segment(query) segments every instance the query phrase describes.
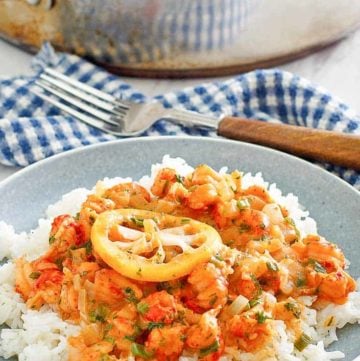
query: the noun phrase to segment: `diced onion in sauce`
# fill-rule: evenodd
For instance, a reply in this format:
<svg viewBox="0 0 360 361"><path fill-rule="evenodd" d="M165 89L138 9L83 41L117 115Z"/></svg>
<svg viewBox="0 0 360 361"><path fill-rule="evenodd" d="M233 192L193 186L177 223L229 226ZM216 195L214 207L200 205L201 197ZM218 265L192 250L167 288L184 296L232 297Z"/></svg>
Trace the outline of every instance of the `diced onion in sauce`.
<svg viewBox="0 0 360 361"><path fill-rule="evenodd" d="M247 307L249 300L245 297L241 295L239 295L232 303L229 308L229 310L232 315L236 315L240 313Z"/></svg>

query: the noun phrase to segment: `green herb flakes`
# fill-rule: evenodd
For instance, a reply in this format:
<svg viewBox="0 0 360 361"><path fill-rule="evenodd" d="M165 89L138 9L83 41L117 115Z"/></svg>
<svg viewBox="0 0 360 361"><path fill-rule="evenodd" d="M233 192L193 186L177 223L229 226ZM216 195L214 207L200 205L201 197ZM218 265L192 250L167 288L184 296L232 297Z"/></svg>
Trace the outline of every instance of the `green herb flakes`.
<svg viewBox="0 0 360 361"><path fill-rule="evenodd" d="M302 352L312 341L311 337L304 333L302 333L299 337L294 343L295 348L299 351Z"/></svg>
<svg viewBox="0 0 360 361"><path fill-rule="evenodd" d="M247 208L250 208L250 204L248 200L248 199L244 198L246 199L241 199L237 200L237 208L240 210Z"/></svg>
<svg viewBox="0 0 360 361"><path fill-rule="evenodd" d="M143 315L147 313L149 309L149 305L148 304L144 302L141 302L136 305L136 307L138 312Z"/></svg>
<svg viewBox="0 0 360 361"><path fill-rule="evenodd" d="M301 310L298 304L291 302L287 302L289 303L285 303L284 307L294 315L297 319L299 319L301 315Z"/></svg>
<svg viewBox="0 0 360 361"><path fill-rule="evenodd" d="M250 231L251 230L251 226L245 223L241 223L243 224L240 224L239 228L239 232L241 233L245 233Z"/></svg>
<svg viewBox="0 0 360 361"><path fill-rule="evenodd" d="M143 227L144 226L143 222L145 221L142 219L140 219L136 217L131 217L130 219L135 225L139 227Z"/></svg>
<svg viewBox="0 0 360 361"><path fill-rule="evenodd" d="M89 318L90 322L94 323L98 321L98 322L102 322L102 323L106 321L106 318L109 312L108 308L107 307L103 305L99 305L96 310L91 311L89 314Z"/></svg>
<svg viewBox="0 0 360 361"><path fill-rule="evenodd" d="M156 328L163 328L165 324L163 323L165 322L149 322L148 327L147 325L147 329L151 331L152 330Z"/></svg>
<svg viewBox="0 0 360 361"><path fill-rule="evenodd" d="M209 346L205 348L200 349L199 354L200 357L204 357L208 355L217 351L218 351L220 345L219 344L218 340L217 340Z"/></svg>
<svg viewBox="0 0 360 361"><path fill-rule="evenodd" d="M300 288L306 286L306 279L299 277L296 281L296 287Z"/></svg>
<svg viewBox="0 0 360 361"><path fill-rule="evenodd" d="M326 269L318 262L317 261L313 259L309 259L308 263L313 266L314 270L319 273L327 273Z"/></svg>
<svg viewBox="0 0 360 361"><path fill-rule="evenodd" d="M176 177L176 181L181 184L184 185L184 177L181 176L177 174L174 176Z"/></svg>
<svg viewBox="0 0 360 361"><path fill-rule="evenodd" d="M256 318L258 323L261 324L265 323L266 320L270 318L271 317L268 317L262 310L261 312L257 312L256 314Z"/></svg>
<svg viewBox="0 0 360 361"><path fill-rule="evenodd" d="M92 252L92 244L90 240L89 241L85 243L83 247L85 248L86 254L86 255L90 255Z"/></svg>
<svg viewBox="0 0 360 361"><path fill-rule="evenodd" d="M34 280L39 278L41 274L40 272L32 272L31 274L30 272L29 278L33 279Z"/></svg>
<svg viewBox="0 0 360 361"><path fill-rule="evenodd" d="M127 287L124 289L124 293L127 301L133 303L137 303L138 301L138 300L133 289L129 287Z"/></svg>
<svg viewBox="0 0 360 361"><path fill-rule="evenodd" d="M149 359L153 357L153 353L147 351L143 345L137 343L133 343L131 346L131 351L134 357L135 356L142 357L142 358Z"/></svg>
<svg viewBox="0 0 360 361"><path fill-rule="evenodd" d="M268 270L272 272L278 272L279 270L278 266L276 262L270 262L270 261L266 263Z"/></svg>
<svg viewBox="0 0 360 361"><path fill-rule="evenodd" d="M104 337L104 341L106 341L112 344L113 346L115 343L115 338L109 336L105 336L107 337Z"/></svg>

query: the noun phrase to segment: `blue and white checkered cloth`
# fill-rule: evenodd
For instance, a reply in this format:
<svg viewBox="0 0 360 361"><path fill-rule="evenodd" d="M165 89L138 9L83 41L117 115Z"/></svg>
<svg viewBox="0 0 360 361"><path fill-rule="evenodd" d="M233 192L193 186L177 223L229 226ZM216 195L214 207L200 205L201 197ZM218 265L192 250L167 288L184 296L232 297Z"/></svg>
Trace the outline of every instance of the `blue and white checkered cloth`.
<svg viewBox="0 0 360 361"><path fill-rule="evenodd" d="M33 94L31 88L44 67L51 66L55 69L123 99L141 102L147 101L147 98L117 77L73 55L57 53L48 45L44 45L39 54L34 58L33 65L37 72L35 77L0 78L0 162L5 165L24 166L60 152L86 145L115 139L115 137L84 124L63 113ZM178 107L213 115L227 114L261 119L267 121L274 121L303 126L360 134L360 116L325 90L297 76L278 70L258 70L221 82L212 82L156 97L165 107ZM189 135L216 136L215 132L202 129L187 128L160 120L143 135ZM336 174L360 190L360 174L354 171L327 164L321 164L328 170Z"/></svg>

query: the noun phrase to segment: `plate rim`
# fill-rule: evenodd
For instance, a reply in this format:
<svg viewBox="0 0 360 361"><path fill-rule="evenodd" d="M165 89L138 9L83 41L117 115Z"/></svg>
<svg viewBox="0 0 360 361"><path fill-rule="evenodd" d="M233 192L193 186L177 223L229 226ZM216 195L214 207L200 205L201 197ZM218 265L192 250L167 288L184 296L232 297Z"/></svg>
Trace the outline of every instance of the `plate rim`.
<svg viewBox="0 0 360 361"><path fill-rule="evenodd" d="M0 182L0 193L2 189L14 180L33 170L34 169L42 167L49 163L56 161L58 159L62 159L77 153L86 152L96 148L101 148L113 145L117 143L150 142L156 140L162 140L167 141L171 140L180 141L192 140L202 142L227 143L240 144L251 149L259 149L284 158L300 162L305 166L307 166L325 176L329 176L334 181L339 181L344 186L345 186L357 196L360 197L360 192L347 182L334 174L328 171L320 166L309 161L291 154L287 153L268 147L246 142L219 137L187 136L175 136L168 135L164 136L151 136L127 138L118 139L91 144L72 149L52 155L22 168Z"/></svg>

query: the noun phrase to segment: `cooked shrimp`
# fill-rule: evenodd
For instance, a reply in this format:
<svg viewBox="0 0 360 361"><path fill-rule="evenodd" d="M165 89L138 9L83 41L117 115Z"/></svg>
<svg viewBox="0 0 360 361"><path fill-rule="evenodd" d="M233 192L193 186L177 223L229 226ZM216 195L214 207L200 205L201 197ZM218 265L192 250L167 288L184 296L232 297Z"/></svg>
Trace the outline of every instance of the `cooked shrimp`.
<svg viewBox="0 0 360 361"><path fill-rule="evenodd" d="M95 296L95 300L100 303L102 302L110 305L114 305L118 304L121 300L127 300L130 302L135 302L142 297L142 291L135 283L116 272L110 269L101 269L95 273L94 288Z"/></svg>
<svg viewBox="0 0 360 361"><path fill-rule="evenodd" d="M127 352L130 350L132 341L140 334L139 326L137 326L138 314L136 308L134 304L127 304L120 310L113 314L110 321L106 327L111 329L106 333L105 337L113 338L117 349Z"/></svg>
<svg viewBox="0 0 360 361"><path fill-rule="evenodd" d="M215 185L222 180L222 177L217 172L207 165L203 164L196 167L191 176L191 185L197 185L210 184Z"/></svg>
<svg viewBox="0 0 360 361"><path fill-rule="evenodd" d="M106 190L103 197L112 200L115 204L115 208L140 208L150 202L150 195L147 190L143 187L135 183L121 183L111 188Z"/></svg>
<svg viewBox="0 0 360 361"><path fill-rule="evenodd" d="M355 280L344 271L340 267L336 272L332 272L326 275L322 281L319 287L319 296L330 301L338 304L342 304L346 302L348 294L356 289L356 284Z"/></svg>
<svg viewBox="0 0 360 361"><path fill-rule="evenodd" d="M216 314L213 310L203 313L198 323L191 326L188 330L186 334L186 344L190 349L197 350L202 349L208 347L218 341L220 336L220 330L217 321Z"/></svg>
<svg viewBox="0 0 360 361"><path fill-rule="evenodd" d="M43 257L53 261L65 256L66 252L73 247L78 247L82 245L87 242L86 233L82 226L75 219L69 215L63 215L56 217L53 221L49 239L50 247L48 251Z"/></svg>
<svg viewBox="0 0 360 361"><path fill-rule="evenodd" d="M249 311L248 312L233 316L226 324L226 343L229 345L235 346L247 352L254 352L260 348L271 334L271 328L266 316L261 310L256 313Z"/></svg>
<svg viewBox="0 0 360 361"><path fill-rule="evenodd" d="M113 347L112 343L107 341L100 341L92 345L87 346L85 342L82 337L70 337L69 340L70 349L68 361L76 361L80 360L85 361L98 361L102 359L104 355L108 355L112 351ZM117 360L114 358L109 356L105 360Z"/></svg>
<svg viewBox="0 0 360 361"><path fill-rule="evenodd" d="M167 168L163 168L158 172L156 176L153 184L151 188L151 192L156 196L161 197L166 196L172 184L174 184L180 176L178 176L174 169Z"/></svg>
<svg viewBox="0 0 360 361"><path fill-rule="evenodd" d="M16 292L18 292L22 296L24 300L28 299L33 288L33 285L34 281L31 277L32 274L34 270L30 263L26 261L22 258L16 260L15 285ZM35 275L40 275L39 273Z"/></svg>
<svg viewBox="0 0 360 361"><path fill-rule="evenodd" d="M168 326L161 328L154 328L150 333L145 343L146 349L153 354L155 359L161 361L173 361L178 360L182 352L184 347L185 333L186 327L182 325L176 325L172 327Z"/></svg>
<svg viewBox="0 0 360 361"><path fill-rule="evenodd" d="M80 216L82 212L87 209L94 211L96 212L94 213L101 213L105 211L114 209L115 205L114 201L108 198L102 197L98 195L92 194L90 194L82 205L82 210L81 208L80 214Z"/></svg>
<svg viewBox="0 0 360 361"><path fill-rule="evenodd" d="M227 281L218 268L213 263L208 263L204 264L201 264L194 269L190 274L187 280L189 284L190 296L185 302L190 306L194 305L204 310L208 310L219 306L223 306L227 301L227 296L228 292L227 287Z"/></svg>
<svg viewBox="0 0 360 361"><path fill-rule="evenodd" d="M318 236L307 236L303 241L305 248L302 257L305 260L315 260L322 264L329 272L334 271L338 267L344 268L345 264L345 258L341 250L335 245L327 241L323 238Z"/></svg>
<svg viewBox="0 0 360 361"><path fill-rule="evenodd" d="M187 198L187 205L192 209L203 209L208 207L216 202L218 198L218 194L216 188L211 184L204 184L200 185L195 185L189 192Z"/></svg>
<svg viewBox="0 0 360 361"><path fill-rule="evenodd" d="M271 197L265 188L257 185L254 185L249 187L242 192L243 195L250 195L258 197L266 203L270 203L272 202L272 198Z"/></svg>
<svg viewBox="0 0 360 361"><path fill-rule="evenodd" d="M151 294L145 298L139 303L139 307L143 309L142 316L145 321L150 322L161 322L165 324L169 324L173 322L177 315L176 310L176 306L174 297L165 291L159 291Z"/></svg>
<svg viewBox="0 0 360 361"><path fill-rule="evenodd" d="M230 206L233 211L227 212L220 203L215 209L214 218L216 220L217 226L221 228L220 233L225 244L235 247L241 250L245 248L248 242L252 240L262 240L266 239L270 236L271 232L269 217L264 212L249 208L244 208L238 209L234 213L234 205Z"/></svg>

